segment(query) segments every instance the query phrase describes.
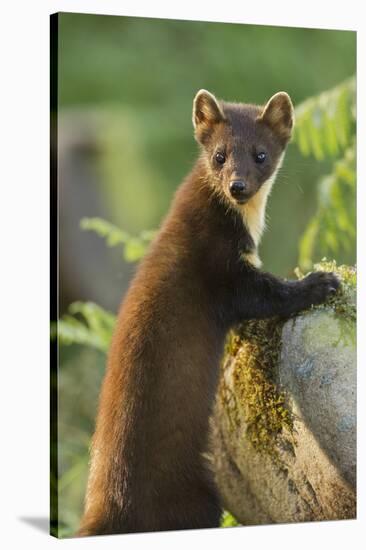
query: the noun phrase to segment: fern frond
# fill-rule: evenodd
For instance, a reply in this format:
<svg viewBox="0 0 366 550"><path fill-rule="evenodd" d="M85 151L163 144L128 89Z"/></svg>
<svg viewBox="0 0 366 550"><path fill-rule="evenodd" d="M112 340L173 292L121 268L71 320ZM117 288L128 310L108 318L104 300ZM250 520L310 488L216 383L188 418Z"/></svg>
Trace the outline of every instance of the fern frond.
<svg viewBox="0 0 366 550"><path fill-rule="evenodd" d="M313 154L319 161L327 156L336 157L350 145L355 131L356 115L356 81L353 77L335 87L316 96L308 98L295 109L296 122L294 132L294 140L303 155L307 156Z"/></svg>
<svg viewBox="0 0 366 550"><path fill-rule="evenodd" d="M126 232L121 230L116 226L101 218L95 217L93 218L83 218L80 223L81 229L93 231L106 240L106 244L110 247L114 247L119 245L123 245L123 256L126 262L135 262L141 259L146 252L148 245L155 235L157 231L142 231L140 235L136 237L131 236Z"/></svg>
<svg viewBox="0 0 366 550"><path fill-rule="evenodd" d="M356 236L355 222L356 216L356 182L355 159L355 147L354 145L346 151L344 158L335 163L333 172L322 179L318 188L318 207L315 215L310 222L300 242L299 251L299 263L301 268L306 270L311 268L312 261L317 252L322 256L335 257L341 252L352 250L355 246Z"/></svg>
<svg viewBox="0 0 366 550"><path fill-rule="evenodd" d="M99 306L91 302L75 302L69 306L69 313L63 316L58 322L53 324L51 328L51 337L58 338L59 343L67 345L74 344L80 344L95 348L105 353L109 346L115 321L115 315L105 310Z"/></svg>

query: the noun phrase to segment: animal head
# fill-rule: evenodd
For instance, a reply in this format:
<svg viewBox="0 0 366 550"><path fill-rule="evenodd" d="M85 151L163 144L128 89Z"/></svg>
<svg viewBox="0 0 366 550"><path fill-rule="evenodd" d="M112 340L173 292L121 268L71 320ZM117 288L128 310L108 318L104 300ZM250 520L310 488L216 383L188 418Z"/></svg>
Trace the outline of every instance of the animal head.
<svg viewBox="0 0 366 550"><path fill-rule="evenodd" d="M212 93L201 89L195 96L193 106L193 122L196 140L201 144L210 182L218 193L236 207L247 204L261 189L268 192L283 158L283 153L290 138L294 122L294 112L291 100L287 93L279 92L269 99L265 106L218 101Z"/></svg>

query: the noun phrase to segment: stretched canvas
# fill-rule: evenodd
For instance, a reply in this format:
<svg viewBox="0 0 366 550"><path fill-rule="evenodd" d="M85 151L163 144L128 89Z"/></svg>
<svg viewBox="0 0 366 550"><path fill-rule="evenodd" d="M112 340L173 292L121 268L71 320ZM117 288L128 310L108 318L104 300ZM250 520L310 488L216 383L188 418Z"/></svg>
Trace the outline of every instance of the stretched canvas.
<svg viewBox="0 0 366 550"><path fill-rule="evenodd" d="M347 519L356 518L356 33L352 31L299 28L57 12L51 20L51 534L61 537L210 528Z"/></svg>

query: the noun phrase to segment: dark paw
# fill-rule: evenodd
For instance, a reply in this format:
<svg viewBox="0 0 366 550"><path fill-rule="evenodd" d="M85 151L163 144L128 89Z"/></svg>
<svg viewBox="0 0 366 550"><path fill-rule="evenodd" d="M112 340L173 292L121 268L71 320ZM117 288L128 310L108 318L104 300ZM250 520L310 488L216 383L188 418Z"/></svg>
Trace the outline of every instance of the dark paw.
<svg viewBox="0 0 366 550"><path fill-rule="evenodd" d="M324 302L329 296L333 296L337 291L340 285L340 281L336 275L332 273L320 272L314 272L307 276L303 281L303 282L307 289L309 301L309 305L316 305Z"/></svg>

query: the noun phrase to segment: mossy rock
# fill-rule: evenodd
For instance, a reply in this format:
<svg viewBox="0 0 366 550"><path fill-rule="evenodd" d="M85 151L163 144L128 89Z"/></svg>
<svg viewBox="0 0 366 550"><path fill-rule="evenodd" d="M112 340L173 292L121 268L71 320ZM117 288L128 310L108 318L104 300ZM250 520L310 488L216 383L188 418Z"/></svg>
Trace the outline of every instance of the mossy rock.
<svg viewBox="0 0 366 550"><path fill-rule="evenodd" d="M337 295L325 304L313 308L287 320L250 321L231 334L228 339L215 411L212 420L212 451L216 479L225 507L243 524L257 524L354 518L356 513L355 479L356 465L356 270L345 266L337 267L334 262L323 262L314 267L318 270L336 271L341 279L341 288Z"/></svg>

